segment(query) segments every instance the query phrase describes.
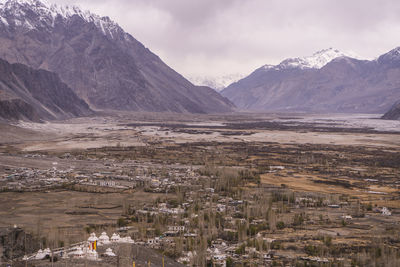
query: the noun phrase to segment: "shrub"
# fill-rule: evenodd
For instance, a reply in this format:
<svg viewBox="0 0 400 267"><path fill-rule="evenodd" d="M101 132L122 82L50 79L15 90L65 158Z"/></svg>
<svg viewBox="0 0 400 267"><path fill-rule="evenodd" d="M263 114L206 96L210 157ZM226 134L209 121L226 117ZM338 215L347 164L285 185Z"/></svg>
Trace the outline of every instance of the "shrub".
<svg viewBox="0 0 400 267"><path fill-rule="evenodd" d="M276 223L277 230L278 228L280 230L285 228L285 223L282 221L280 221Z"/></svg>
<svg viewBox="0 0 400 267"><path fill-rule="evenodd" d="M122 218L122 217L118 219L117 223L118 227L123 227L127 226L128 223L127 222L125 219L126 218Z"/></svg>

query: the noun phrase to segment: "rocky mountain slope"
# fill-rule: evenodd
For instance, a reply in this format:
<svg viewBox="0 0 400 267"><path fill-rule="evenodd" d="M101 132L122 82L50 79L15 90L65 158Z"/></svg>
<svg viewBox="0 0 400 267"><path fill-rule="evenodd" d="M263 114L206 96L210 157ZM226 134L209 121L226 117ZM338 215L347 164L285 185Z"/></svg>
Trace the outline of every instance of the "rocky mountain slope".
<svg viewBox="0 0 400 267"><path fill-rule="evenodd" d="M0 118L15 120L25 119L35 121L53 119L62 119L92 114L92 112L86 102L77 97L75 93L64 83L60 80L57 74L43 70L35 70L22 64L11 64L6 61L0 59Z"/></svg>
<svg viewBox="0 0 400 267"><path fill-rule="evenodd" d="M400 120L400 101L399 101L393 105L391 109L387 112L386 112L382 118L384 119L391 120Z"/></svg>
<svg viewBox="0 0 400 267"><path fill-rule="evenodd" d="M276 66L267 65L260 68L247 77L229 86L221 92L241 109L269 111L333 112L366 113L385 113L393 103L393 99L400 99L400 46L373 61L355 59L336 50L330 49L318 52L311 57L288 59Z"/></svg>
<svg viewBox="0 0 400 267"><path fill-rule="evenodd" d="M45 69L59 74L60 78L93 108L98 109L128 110L137 111L160 111L206 113L231 111L234 106L230 101L220 95L210 88L195 86L168 66L159 58L109 18L83 11L76 7L68 7L51 5L42 0L0 0L0 57L14 63L22 63L32 67Z"/></svg>

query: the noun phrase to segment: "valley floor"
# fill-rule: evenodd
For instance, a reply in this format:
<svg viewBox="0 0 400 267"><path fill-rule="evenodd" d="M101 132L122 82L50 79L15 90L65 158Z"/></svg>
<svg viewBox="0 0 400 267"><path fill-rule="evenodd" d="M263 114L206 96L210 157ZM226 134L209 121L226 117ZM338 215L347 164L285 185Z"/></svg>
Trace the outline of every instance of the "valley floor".
<svg viewBox="0 0 400 267"><path fill-rule="evenodd" d="M352 114L257 114L244 113L219 115L198 115L135 113L118 113L100 117L92 117L45 123L20 122L13 125L0 124L0 161L0 228L19 226L32 235L31 250L80 242L87 238L89 233L106 231L110 236L115 230L132 237L140 247L152 248L182 263L192 266L204 266L208 264L235 266L286 264L309 266L328 263L334 266L398 266L400 259L400 121L380 120L378 115ZM10 253L20 259L28 251L3 243L3 261L10 261Z"/></svg>

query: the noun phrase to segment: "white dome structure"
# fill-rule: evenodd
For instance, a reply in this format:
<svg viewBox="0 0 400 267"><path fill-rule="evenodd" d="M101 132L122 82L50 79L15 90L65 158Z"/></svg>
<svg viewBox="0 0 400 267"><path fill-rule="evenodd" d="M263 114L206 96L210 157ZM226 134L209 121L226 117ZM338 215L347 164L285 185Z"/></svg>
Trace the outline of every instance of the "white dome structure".
<svg viewBox="0 0 400 267"><path fill-rule="evenodd" d="M38 249L40 250L36 253L35 258L37 260L41 260L45 258L47 254L41 249Z"/></svg>
<svg viewBox="0 0 400 267"><path fill-rule="evenodd" d="M120 241L120 239L121 239L119 235L114 233L111 238L111 242L115 243Z"/></svg>
<svg viewBox="0 0 400 267"><path fill-rule="evenodd" d="M99 244L99 245L103 245L110 244L110 239L106 232L103 232L100 236L98 240Z"/></svg>
<svg viewBox="0 0 400 267"><path fill-rule="evenodd" d="M107 248L105 254L104 253L105 256L114 257L116 256L115 252L114 254L111 248Z"/></svg>
<svg viewBox="0 0 400 267"><path fill-rule="evenodd" d="M91 233L89 238L88 239L89 242L95 242L99 239L97 238L95 233Z"/></svg>
<svg viewBox="0 0 400 267"><path fill-rule="evenodd" d="M86 257L88 260L97 261L98 259L98 253L96 251L92 250L88 250L86 253Z"/></svg>
<svg viewBox="0 0 400 267"><path fill-rule="evenodd" d="M76 258L80 259L84 257L84 253L81 247L77 247L79 248L73 253L74 257L75 258Z"/></svg>
<svg viewBox="0 0 400 267"><path fill-rule="evenodd" d="M90 250L96 250L97 246L97 242L98 238L97 238L95 233L91 233L89 238L88 239L89 246L88 246Z"/></svg>

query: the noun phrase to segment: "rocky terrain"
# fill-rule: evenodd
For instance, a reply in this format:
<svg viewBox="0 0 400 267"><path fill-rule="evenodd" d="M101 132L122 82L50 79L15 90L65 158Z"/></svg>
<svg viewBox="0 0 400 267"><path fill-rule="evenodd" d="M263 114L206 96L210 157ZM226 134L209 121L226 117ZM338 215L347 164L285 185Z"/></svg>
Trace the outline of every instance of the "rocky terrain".
<svg viewBox="0 0 400 267"><path fill-rule="evenodd" d="M394 120L400 120L400 101L393 105L393 106L388 112L384 114L383 119Z"/></svg>
<svg viewBox="0 0 400 267"><path fill-rule="evenodd" d="M329 49L318 52L311 57L288 59L276 66L266 65L256 70L249 76L237 82L232 84L222 91L223 95L227 97L241 109L267 111L275 111L330 112L363 113L384 113L391 107L394 99L400 99L400 47L399 47L371 61L352 58L336 50Z"/></svg>
<svg viewBox="0 0 400 267"><path fill-rule="evenodd" d="M229 101L210 88L195 86L164 63L161 59L119 26L108 17L101 17L76 7L72 7L51 5L39 0L25 0L13 1L9 0L0 2L0 57L5 59L12 63L22 63L36 69L42 68L59 74L60 78L94 109L105 109L139 111L207 113L231 111L234 105Z"/></svg>
<svg viewBox="0 0 400 267"><path fill-rule="evenodd" d="M57 74L43 70L35 70L22 64L12 64L0 59L0 118L15 120L20 120L22 119L36 121L54 119L62 119L88 115L92 113L87 103L76 96L76 94L65 84L60 80Z"/></svg>

